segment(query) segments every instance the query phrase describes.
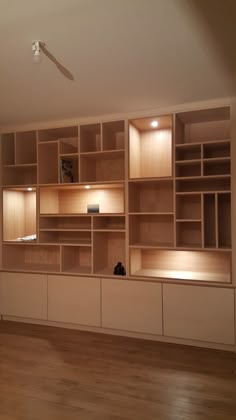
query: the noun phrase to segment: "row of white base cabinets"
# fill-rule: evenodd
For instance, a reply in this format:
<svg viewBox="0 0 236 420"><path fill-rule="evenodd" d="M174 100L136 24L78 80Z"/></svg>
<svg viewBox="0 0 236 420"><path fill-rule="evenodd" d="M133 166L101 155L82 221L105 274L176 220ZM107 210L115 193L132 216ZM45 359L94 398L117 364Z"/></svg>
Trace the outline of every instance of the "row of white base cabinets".
<svg viewBox="0 0 236 420"><path fill-rule="evenodd" d="M234 288L211 287L177 284L164 284L146 281L133 281L122 279L96 278L2 272L0 284L0 314L6 317L16 317L80 325L87 327L94 327L173 338L177 339L196 340L196 345L200 342L213 343L234 346L235 342L235 292Z"/></svg>

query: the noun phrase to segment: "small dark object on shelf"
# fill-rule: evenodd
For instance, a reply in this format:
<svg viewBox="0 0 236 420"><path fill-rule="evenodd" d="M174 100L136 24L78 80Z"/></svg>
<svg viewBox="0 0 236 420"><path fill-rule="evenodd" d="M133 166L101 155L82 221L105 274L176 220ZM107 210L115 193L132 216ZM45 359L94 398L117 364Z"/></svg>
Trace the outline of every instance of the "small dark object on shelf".
<svg viewBox="0 0 236 420"><path fill-rule="evenodd" d="M88 204L87 207L87 213L99 213L99 204Z"/></svg>
<svg viewBox="0 0 236 420"><path fill-rule="evenodd" d="M113 274L116 275L124 275L122 276L126 275L126 272L124 267L121 262L118 262L116 266L114 268Z"/></svg>

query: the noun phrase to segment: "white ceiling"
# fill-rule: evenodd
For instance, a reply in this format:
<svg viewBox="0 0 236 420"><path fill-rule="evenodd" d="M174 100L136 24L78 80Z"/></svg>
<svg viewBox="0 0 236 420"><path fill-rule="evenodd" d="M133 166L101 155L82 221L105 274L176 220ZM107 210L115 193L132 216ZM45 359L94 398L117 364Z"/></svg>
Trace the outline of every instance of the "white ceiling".
<svg viewBox="0 0 236 420"><path fill-rule="evenodd" d="M234 39L235 0L144 0L38 0L0 0L0 127L21 123L130 112L169 106L189 102L206 100L231 96L233 91L235 68L231 53L234 52ZM40 64L34 64L32 58L31 43L35 38L45 41L48 49L76 77L74 82L68 81L46 57Z"/></svg>

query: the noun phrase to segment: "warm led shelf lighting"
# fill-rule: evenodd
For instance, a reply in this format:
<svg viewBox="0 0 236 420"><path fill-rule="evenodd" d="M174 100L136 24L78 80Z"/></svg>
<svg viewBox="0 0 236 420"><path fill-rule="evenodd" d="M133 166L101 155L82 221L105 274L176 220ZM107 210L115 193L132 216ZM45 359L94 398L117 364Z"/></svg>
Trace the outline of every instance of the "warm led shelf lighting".
<svg viewBox="0 0 236 420"><path fill-rule="evenodd" d="M32 187L28 187L27 190L28 191L32 191L33 190Z"/></svg>
<svg viewBox="0 0 236 420"><path fill-rule="evenodd" d="M158 126L158 121L154 120L151 122L151 127L153 128L157 128Z"/></svg>
<svg viewBox="0 0 236 420"><path fill-rule="evenodd" d="M85 188L86 189L90 189L91 188L90 185L86 185Z"/></svg>

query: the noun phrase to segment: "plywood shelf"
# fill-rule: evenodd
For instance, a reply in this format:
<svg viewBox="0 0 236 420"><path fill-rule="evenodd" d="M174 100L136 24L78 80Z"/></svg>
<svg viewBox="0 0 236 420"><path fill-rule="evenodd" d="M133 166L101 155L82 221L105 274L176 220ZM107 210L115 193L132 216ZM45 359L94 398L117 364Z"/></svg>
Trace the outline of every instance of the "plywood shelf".
<svg viewBox="0 0 236 420"><path fill-rule="evenodd" d="M96 230L108 230L125 231L125 217L123 216L119 216L111 215L113 216L109 216L95 217L93 220L93 229Z"/></svg>
<svg viewBox="0 0 236 420"><path fill-rule="evenodd" d="M145 269L140 269L133 273L133 277L144 277L148 278L153 277L153 278L181 280L196 281L210 282L219 283L230 283L230 275L224 274L214 273L216 272L208 273L210 272L202 273L198 273L191 271L183 271L167 270Z"/></svg>
<svg viewBox="0 0 236 420"><path fill-rule="evenodd" d="M153 241L149 241L145 242L146 241L141 241L139 242L135 242L129 245L129 248L133 248L138 249L136 248L145 249L150 249L148 248L155 249L173 249L174 245L173 246L173 241L169 242L160 242L162 241L157 242Z"/></svg>
<svg viewBox="0 0 236 420"><path fill-rule="evenodd" d="M214 143L218 141L227 140L230 138L230 107L220 107L218 108L184 112L178 113L176 116L175 124L176 128L176 144L203 143L213 142Z"/></svg>
<svg viewBox="0 0 236 420"><path fill-rule="evenodd" d="M146 182L129 182L129 213L173 213L173 180L153 180Z"/></svg>
<svg viewBox="0 0 236 420"><path fill-rule="evenodd" d="M129 215L149 215L164 216L166 215L167 216L169 215L170 216L175 214L172 212L129 212Z"/></svg>
<svg viewBox="0 0 236 420"><path fill-rule="evenodd" d="M134 120L130 120L129 125L129 174L130 178L139 178L162 177L172 176L172 120L171 116L162 116L162 117L153 118L158 121L158 127L154 129L150 127L151 119L149 118L143 118Z"/></svg>
<svg viewBox="0 0 236 420"><path fill-rule="evenodd" d="M37 184L37 167L34 165L23 165L17 166L13 165L15 166L7 166L3 167L2 174L3 185L6 186L11 186L28 185L32 186Z"/></svg>
<svg viewBox="0 0 236 420"><path fill-rule="evenodd" d="M36 234L36 190L28 191L21 189L16 190L11 188L11 189L4 188L3 193L3 241L10 241L27 236Z"/></svg>
<svg viewBox="0 0 236 420"><path fill-rule="evenodd" d="M94 232L93 236L94 250L94 273L96 274L100 273L104 270L112 274L115 266L120 261L126 267L125 241L125 233L117 232Z"/></svg>
<svg viewBox="0 0 236 420"><path fill-rule="evenodd" d="M42 243L50 243L61 244L65 243L68 244L72 244L91 245L91 231L84 231L86 230L78 231L67 230L47 231L43 230L45 231L40 230L39 233L39 242Z"/></svg>
<svg viewBox="0 0 236 420"><path fill-rule="evenodd" d="M107 122L102 124L102 149L105 150L115 150L124 149L125 147L125 126L124 121L114 121L110 122Z"/></svg>
<svg viewBox="0 0 236 420"><path fill-rule="evenodd" d="M3 269L7 269L31 271L60 272L60 249L58 245L45 245L22 243L21 245L17 244L3 244Z"/></svg>
<svg viewBox="0 0 236 420"><path fill-rule="evenodd" d="M185 222L181 221L176 223L176 245L179 249L179 247L184 247L184 248L188 247L193 248L201 248L202 246L202 230L201 221L195 221L191 220Z"/></svg>
<svg viewBox="0 0 236 420"><path fill-rule="evenodd" d="M81 153L81 157L87 157L93 159L108 159L115 158L124 157L125 150L123 149L118 149L116 150L107 150L103 151L85 152Z"/></svg>
<svg viewBox="0 0 236 420"><path fill-rule="evenodd" d="M59 154L62 155L73 155L78 154L79 149L78 148L78 137L70 137L72 138L59 139Z"/></svg>
<svg viewBox="0 0 236 420"><path fill-rule="evenodd" d="M96 182L103 182L108 179L111 181L125 181L125 163L124 156L123 152L103 152L101 157L100 153L96 154L81 155L80 162L81 169L80 170L81 182L87 182L85 183Z"/></svg>
<svg viewBox="0 0 236 420"><path fill-rule="evenodd" d="M92 256L91 247L81 246L62 246L62 272L75 273L91 273L92 267Z"/></svg>
<svg viewBox="0 0 236 420"><path fill-rule="evenodd" d="M130 245L133 245L137 243L144 243L161 247L163 245L163 241L166 245L164 246L174 247L174 222L173 215L158 215L160 216L152 215L136 215L129 217L129 224L130 232L129 230Z"/></svg>
<svg viewBox="0 0 236 420"><path fill-rule="evenodd" d="M230 282L230 276L231 272L230 263L230 255L227 251L223 252L196 250L169 250L141 249L137 248L135 249L131 249L130 270L132 276L150 277L169 278L183 280L193 280L219 282Z"/></svg>
<svg viewBox="0 0 236 420"><path fill-rule="evenodd" d="M98 188L85 189L67 186L68 187L40 187L40 214L48 213L69 214L76 214L78 215L87 213L87 206L90 205L98 204L99 206L100 213L124 213L124 187L122 184L118 185L112 185L103 187L102 185Z"/></svg>
<svg viewBox="0 0 236 420"><path fill-rule="evenodd" d="M62 142L62 141L69 142L73 139L78 138L78 126L71 126L69 127L61 127L55 128L43 129L38 131L38 138L39 142L53 142L57 141Z"/></svg>
<svg viewBox="0 0 236 420"><path fill-rule="evenodd" d="M81 153L88 152L92 152L101 151L101 124L91 124L89 125L81 125L80 128L80 151Z"/></svg>
<svg viewBox="0 0 236 420"><path fill-rule="evenodd" d="M72 229L64 228L47 228L43 229L40 229L40 232L90 232L91 230L92 229L81 228L77 229L79 228L70 228Z"/></svg>

